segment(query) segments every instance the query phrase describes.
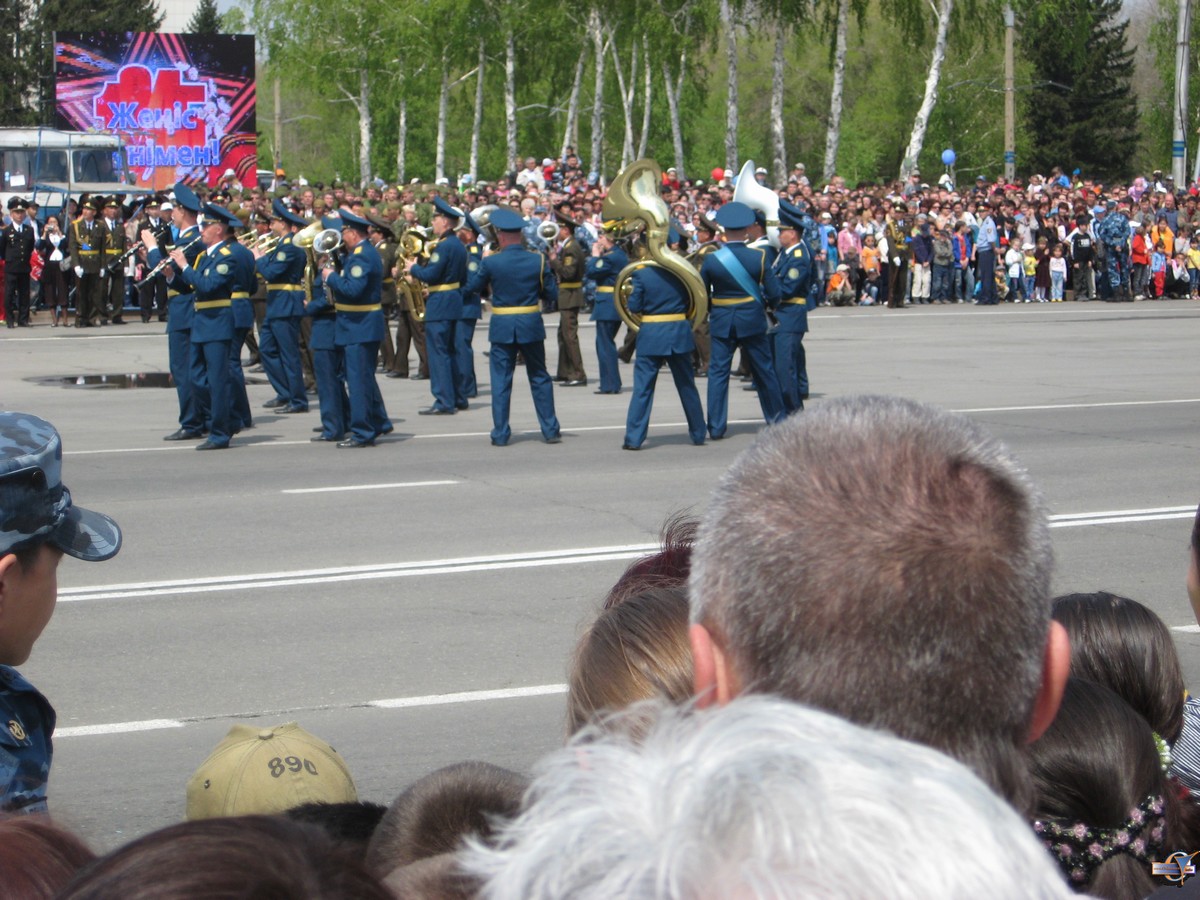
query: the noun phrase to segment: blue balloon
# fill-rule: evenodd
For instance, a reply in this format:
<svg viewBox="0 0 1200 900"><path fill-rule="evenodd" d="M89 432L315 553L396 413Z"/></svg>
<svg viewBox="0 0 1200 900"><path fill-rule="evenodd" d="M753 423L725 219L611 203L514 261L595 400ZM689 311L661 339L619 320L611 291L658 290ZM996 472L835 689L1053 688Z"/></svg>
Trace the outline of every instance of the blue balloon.
<svg viewBox="0 0 1200 900"><path fill-rule="evenodd" d="M941 158L943 163L947 166L952 166L956 160L956 152L952 149L947 149L942 152Z"/></svg>

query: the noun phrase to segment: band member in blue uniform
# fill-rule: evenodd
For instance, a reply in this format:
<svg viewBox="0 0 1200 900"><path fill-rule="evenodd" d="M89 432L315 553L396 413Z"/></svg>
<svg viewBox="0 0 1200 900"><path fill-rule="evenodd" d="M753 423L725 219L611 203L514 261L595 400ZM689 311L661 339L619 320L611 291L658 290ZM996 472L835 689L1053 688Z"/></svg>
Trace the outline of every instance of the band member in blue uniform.
<svg viewBox="0 0 1200 900"><path fill-rule="evenodd" d="M482 297L477 293L469 294L464 289L462 317L458 320L455 331L456 367L464 398L469 400L478 396L477 380L474 365L472 341L478 322L482 315ZM483 247L479 242L480 233L474 221L468 213L460 223L456 233L466 249L468 256L468 277L477 270L483 255Z"/></svg>
<svg viewBox="0 0 1200 900"><path fill-rule="evenodd" d="M628 410L623 449L638 450L645 442L658 373L664 362L669 367L683 406L692 443L699 445L704 444L706 425L702 405L695 384L691 357L695 348L691 324L686 315L690 300L687 288L673 273L662 267L644 267L631 274L632 290L628 300L628 311L642 315L641 326L637 333L633 392ZM669 235L672 245L679 239L673 227Z"/></svg>
<svg viewBox="0 0 1200 900"><path fill-rule="evenodd" d="M211 450L228 448L233 430L229 360L234 333L232 295L244 281L239 275L239 262L228 245L235 242L235 229L242 224L237 218L224 209L208 204L204 208L201 238L206 250L191 264L178 245L171 253L171 258L180 272L182 280L193 287L195 296L191 338L193 346L200 354L204 368L204 381L195 386L203 407L209 410L209 437L196 449Z"/></svg>
<svg viewBox="0 0 1200 900"><path fill-rule="evenodd" d="M311 298L306 302L305 313L311 320L309 347L312 354L313 373L318 395L321 423L319 434L310 440L317 442L341 442L349 428L349 398L347 394L344 357L336 343L336 313L332 298L319 271L314 273ZM322 217L323 228L341 229L341 220L336 217Z"/></svg>
<svg viewBox="0 0 1200 900"><path fill-rule="evenodd" d="M552 381L545 364L545 330L541 314L540 300L554 302L557 298L557 284L544 255L522 247L523 219L513 211L502 208L493 213L490 221L497 231L501 250L485 257L467 281L466 291L480 293L490 286L492 309L489 330L493 425L491 441L494 446L505 446L511 438L509 419L513 375L518 351L524 359L539 425L546 443L561 443L560 426L555 414Z"/></svg>
<svg viewBox="0 0 1200 900"><path fill-rule="evenodd" d="M286 413L308 412L309 405L305 390L300 352L300 323L304 313L304 271L307 260L304 249L293 244L293 234L307 223L294 214L278 198L272 203L271 230L279 239L270 253L254 249L257 271L267 285L267 304L260 337L260 356L264 371L276 393L275 397L263 404L264 408L273 409Z"/></svg>
<svg viewBox="0 0 1200 900"><path fill-rule="evenodd" d="M802 238L803 222L793 218L781 206L779 236L781 248L774 267L779 282L782 299L776 313L778 328L773 336L775 370L780 384L785 410L790 413L803 409L803 399L808 393L805 352L802 341L807 329L808 304L815 269L810 249Z"/></svg>
<svg viewBox="0 0 1200 900"><path fill-rule="evenodd" d="M251 299L257 288L257 277L254 256L248 248L235 239L229 246L236 263L236 284L231 295L234 318L234 337L230 347L230 383L233 433L253 427L253 420L246 389L245 379L241 364L241 352L248 334L252 333L254 325L254 311Z"/></svg>
<svg viewBox="0 0 1200 900"><path fill-rule="evenodd" d="M170 371L176 387L179 410L179 429L163 438L169 441L200 439L204 437L208 415L196 387L204 378L204 362L191 341L194 295L192 286L180 277L176 269L168 264L162 272L167 288L167 328ZM202 203L192 190L181 182L174 186L175 202L171 211L172 223L177 232L173 246L182 250L188 262L193 262L205 251L197 221ZM154 229L144 229L140 236L147 249L147 265L151 271L168 259L168 247L160 246Z"/></svg>
<svg viewBox="0 0 1200 900"><path fill-rule="evenodd" d="M779 299L779 286L764 251L746 246L747 229L754 221L754 212L744 204L734 201L721 206L714 219L726 232L726 242L723 247L705 256L699 273L709 289L711 350L708 390L708 428L710 437L715 440L725 437L728 414L728 385L733 352L741 345L752 372L764 416L768 424L781 421L785 414L779 383L772 364L767 333L768 321L765 309L776 307Z"/></svg>
<svg viewBox="0 0 1200 900"><path fill-rule="evenodd" d="M619 394L621 390L621 379L615 339L622 322L613 301L614 286L620 272L629 262L628 256L613 240L609 234L601 232L592 248L591 257L587 260L586 275L596 283L595 303L590 318L596 325L595 343L599 366L599 388L597 394Z"/></svg>
<svg viewBox="0 0 1200 900"><path fill-rule="evenodd" d="M468 274L468 253L454 233L464 214L439 197L435 197L432 224L438 240L426 264L418 264L414 258L406 261L406 270L428 287L424 323L431 392L435 400L430 407L419 411L420 415L451 415L460 409L467 409L468 405L457 370L455 355L455 334L457 322L463 317L463 300L462 285Z"/></svg>
<svg viewBox="0 0 1200 900"><path fill-rule="evenodd" d="M324 282L332 290L337 314L335 340L344 357L349 399L350 436L336 445L340 448L360 448L373 445L377 437L392 431L375 376L376 361L385 323L381 305L382 265L378 252L368 239L369 221L343 210L341 216L344 251L340 274L335 271L332 260L327 261L322 271Z"/></svg>

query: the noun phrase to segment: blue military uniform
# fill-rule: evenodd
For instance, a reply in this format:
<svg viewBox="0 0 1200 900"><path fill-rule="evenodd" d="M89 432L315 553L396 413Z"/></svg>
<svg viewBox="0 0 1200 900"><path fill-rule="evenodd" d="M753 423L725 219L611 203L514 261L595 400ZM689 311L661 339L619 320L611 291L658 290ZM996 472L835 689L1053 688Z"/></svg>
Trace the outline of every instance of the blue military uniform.
<svg viewBox="0 0 1200 900"><path fill-rule="evenodd" d="M201 357L205 377L196 387L201 406L210 412L209 439L197 449L218 449L228 447L235 425L231 408L232 392L230 385L230 349L234 336L233 293L245 282L239 274L241 264L226 241L217 241L180 273L181 278L193 287L195 296L191 340Z"/></svg>
<svg viewBox="0 0 1200 900"><path fill-rule="evenodd" d="M544 439L553 443L560 442L560 426L555 413L552 381L545 364L545 329L541 314L540 300L557 301L557 284L544 256L517 245L510 245L482 260L467 282L468 292L481 292L490 285L492 308L489 330L493 425L491 440L496 447L506 445L511 437L509 419L513 377L518 351L524 359L539 425ZM509 233L520 232L523 222L516 213L501 209L492 214L491 222L497 229Z"/></svg>
<svg viewBox="0 0 1200 900"><path fill-rule="evenodd" d="M764 252L733 240L719 250L706 255L699 273L709 289L711 352L708 388L708 427L711 438L719 439L725 436L728 414L728 386L733 353L740 344L750 365L764 417L769 424L781 421L785 414L779 383L772 364L767 333L766 307L775 308L779 299L779 286ZM730 230L745 228L753 221L753 212L737 201L723 205L717 213L717 223Z"/></svg>
<svg viewBox="0 0 1200 900"><path fill-rule="evenodd" d="M245 379L241 364L241 350L254 325L254 310L250 298L257 289L256 261L248 248L236 241L229 245L236 262L236 284L231 296L234 319L234 337L230 347L230 372L231 412L233 417L234 433L242 429L254 427L246 389Z"/></svg>
<svg viewBox="0 0 1200 900"><path fill-rule="evenodd" d="M312 353L314 379L318 395L322 432L312 440L337 442L342 440L349 429L349 397L346 387L345 360L336 343L336 311L319 272L314 277L311 300L305 305L305 315L311 318L311 332L309 338L309 347Z"/></svg>
<svg viewBox="0 0 1200 900"><path fill-rule="evenodd" d="M0 812L45 813L47 809L47 787L52 758L52 735L56 721L55 711L45 697L16 670L0 664Z"/></svg>
<svg viewBox="0 0 1200 900"><path fill-rule="evenodd" d="M469 293L464 290L463 297L462 316L456 325L455 334L456 356L456 367L464 398L470 399L478 396L477 380L474 365L472 340L477 324L482 315L482 299L479 293ZM482 246L476 241L466 246L468 257L467 268L468 276L477 270L482 260Z"/></svg>
<svg viewBox="0 0 1200 900"><path fill-rule="evenodd" d="M306 251L293 243L293 235L287 234L280 239L270 253L265 254L256 261L256 269L267 285L267 302L264 321L260 330L260 355L265 373L277 395L269 402L272 407L284 407L289 412L307 412L309 404L305 390L300 350L300 322L304 312L304 273L307 262ZM289 212L277 198L272 207L273 216L291 225L304 225L303 220Z"/></svg>
<svg viewBox="0 0 1200 900"><path fill-rule="evenodd" d="M780 385L785 410L789 413L803 409L803 401L809 392L803 338L807 330L808 307L815 268L810 249L802 237L792 246L781 251L776 261L775 270L780 286L781 302L776 311L778 326L773 336L775 369ZM798 222L791 226L799 228Z"/></svg>
<svg viewBox="0 0 1200 900"><path fill-rule="evenodd" d="M695 346L691 325L686 316L690 298L687 289L674 274L660 267L644 267L631 274L632 290L628 302L628 311L642 315L641 326L637 333L633 391L628 412L623 448L639 450L646 437L658 371L665 362L669 367L683 406L692 443L704 444L706 423L699 395L695 385L691 356Z"/></svg>
<svg viewBox="0 0 1200 900"><path fill-rule="evenodd" d="M438 414L452 414L459 409L466 409L468 405L457 370L455 334L457 322L463 318L463 283L467 280L468 256L466 249L457 238L452 227L439 240L430 254L427 264L413 266L410 273L427 286L429 293L426 303L424 323L431 392L435 401L429 411ZM447 204L440 198L435 198L436 213L455 221L464 215Z"/></svg>
<svg viewBox="0 0 1200 900"><path fill-rule="evenodd" d="M335 343L344 356L346 378L349 394L349 412L350 438L338 446L370 446L376 438L393 430L387 415L375 375L376 361L385 326L381 303L383 268L378 251L366 238L368 221L342 212L343 226L359 229L363 239L343 258L341 274L331 273L325 279L333 293L337 315L335 327Z"/></svg>
<svg viewBox="0 0 1200 900"><path fill-rule="evenodd" d="M194 294L192 287L172 268L168 268L163 275L167 290L169 368L176 387L179 410L179 430L166 438L173 440L201 437L206 427L207 412L202 405L196 388L204 379L203 361L191 342ZM193 225L180 231L174 243L191 263L204 251L199 228ZM175 186L176 202L180 207L194 213L200 213L201 203L194 193L182 183ZM166 256L164 249L160 245L147 252L147 263L150 268L156 267Z"/></svg>
<svg viewBox="0 0 1200 900"><path fill-rule="evenodd" d="M622 386L615 340L622 321L616 308L614 300L615 284L620 271L629 264L628 255L620 248L616 246L600 257L589 257L586 266L587 277L596 283L595 301L590 319L596 323L596 346L600 375L600 393L618 394Z"/></svg>

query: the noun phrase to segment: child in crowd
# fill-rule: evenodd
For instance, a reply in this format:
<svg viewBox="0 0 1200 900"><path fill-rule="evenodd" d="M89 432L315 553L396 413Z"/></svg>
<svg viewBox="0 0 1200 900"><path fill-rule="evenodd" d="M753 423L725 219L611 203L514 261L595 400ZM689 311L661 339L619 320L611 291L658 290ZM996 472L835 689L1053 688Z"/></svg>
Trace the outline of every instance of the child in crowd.
<svg viewBox="0 0 1200 900"><path fill-rule="evenodd" d="M1016 300L1010 297L1010 290L1005 275L1005 268L1001 265L996 265L995 274L996 291L998 300L1009 302L1016 302Z"/></svg>
<svg viewBox="0 0 1200 900"><path fill-rule="evenodd" d="M1163 297L1165 290L1167 259L1164 242L1158 241L1155 245L1150 261L1150 272L1151 278L1150 297L1156 299Z"/></svg>
<svg viewBox="0 0 1200 900"><path fill-rule="evenodd" d="M1038 302L1047 302L1050 284L1050 273L1049 266L1050 252L1047 239L1039 236L1034 254L1036 260L1034 286L1034 299Z"/></svg>
<svg viewBox="0 0 1200 900"><path fill-rule="evenodd" d="M864 244L861 256L861 260L864 275L860 300L860 305L874 305L878 300L878 296L881 254L873 234L867 234L864 239Z"/></svg>
<svg viewBox="0 0 1200 900"><path fill-rule="evenodd" d="M1028 244L1023 247L1023 286L1025 301L1030 303L1034 299L1035 293L1037 262L1034 245Z"/></svg>
<svg viewBox="0 0 1200 900"><path fill-rule="evenodd" d="M1054 246L1049 263L1049 269L1051 281L1050 294L1050 302L1062 302L1064 298L1064 290L1067 273L1067 262L1063 254L1063 246L1060 242Z"/></svg>
<svg viewBox="0 0 1200 900"><path fill-rule="evenodd" d="M1023 256L1020 250L1014 243L1010 243L1009 247L1005 254L1004 261L1007 268L1008 284L1008 302L1020 302L1023 289Z"/></svg>
<svg viewBox="0 0 1200 900"><path fill-rule="evenodd" d="M1190 295L1191 299L1196 299L1200 298L1200 246L1194 241L1189 247L1187 254L1187 267L1190 285Z"/></svg>
<svg viewBox="0 0 1200 900"><path fill-rule="evenodd" d="M47 784L51 761L55 712L43 695L11 667L27 662L34 645L53 613L57 594L56 571L64 553L86 561L105 561L120 550L121 530L111 518L72 505L71 495L61 481L62 456L61 439L52 424L26 413L0 412L0 811L46 812Z"/></svg>

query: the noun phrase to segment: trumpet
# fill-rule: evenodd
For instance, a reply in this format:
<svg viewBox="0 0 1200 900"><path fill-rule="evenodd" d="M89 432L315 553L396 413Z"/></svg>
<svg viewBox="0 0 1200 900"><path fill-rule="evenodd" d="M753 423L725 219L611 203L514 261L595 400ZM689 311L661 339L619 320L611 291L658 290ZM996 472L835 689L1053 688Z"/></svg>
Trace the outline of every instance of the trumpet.
<svg viewBox="0 0 1200 900"><path fill-rule="evenodd" d="M134 288L140 288L152 280L157 275L169 265L174 264L169 256L164 255L164 258L155 266L139 281L134 284ZM199 233L191 240L181 247L176 248L186 253L192 247L202 239Z"/></svg>

